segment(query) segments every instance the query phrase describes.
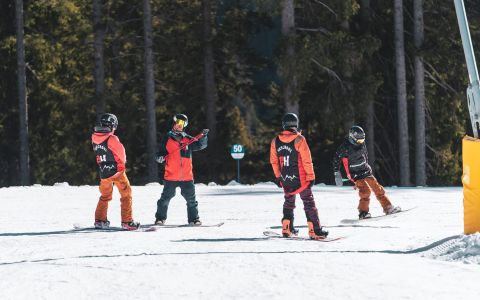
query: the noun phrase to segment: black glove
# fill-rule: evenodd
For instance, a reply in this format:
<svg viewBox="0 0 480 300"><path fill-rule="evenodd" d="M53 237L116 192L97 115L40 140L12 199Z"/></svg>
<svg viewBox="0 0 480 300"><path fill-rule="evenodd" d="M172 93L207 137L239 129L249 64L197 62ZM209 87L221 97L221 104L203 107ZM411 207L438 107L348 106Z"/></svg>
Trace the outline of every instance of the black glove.
<svg viewBox="0 0 480 300"><path fill-rule="evenodd" d="M309 181L309 183L308 188L312 188L314 186L315 182L315 180L311 180L313 181Z"/></svg>
<svg viewBox="0 0 480 300"><path fill-rule="evenodd" d="M335 181L336 186L343 186L343 179L341 173L339 171L335 171L334 173Z"/></svg>
<svg viewBox="0 0 480 300"><path fill-rule="evenodd" d="M206 136L208 135L209 131L209 129L203 129L202 132L203 135Z"/></svg>
<svg viewBox="0 0 480 300"><path fill-rule="evenodd" d="M281 181L280 177L277 177L274 181L275 184L280 188L282 188L283 187Z"/></svg>

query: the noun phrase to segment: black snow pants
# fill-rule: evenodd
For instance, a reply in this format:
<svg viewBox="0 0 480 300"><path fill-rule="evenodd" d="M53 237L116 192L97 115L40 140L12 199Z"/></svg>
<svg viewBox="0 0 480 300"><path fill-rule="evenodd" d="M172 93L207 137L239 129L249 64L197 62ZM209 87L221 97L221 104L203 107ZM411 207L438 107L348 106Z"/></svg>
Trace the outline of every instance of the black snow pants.
<svg viewBox="0 0 480 300"><path fill-rule="evenodd" d="M167 215L168 207L170 200L175 196L177 187L180 187L181 191L181 195L185 198L187 206L188 220L189 223L194 221L199 218L198 211L198 203L196 200L195 190L195 186L193 181L170 181L164 180L164 188L162 194L160 198L157 202L157 210L155 215L156 219L165 220L167 219Z"/></svg>

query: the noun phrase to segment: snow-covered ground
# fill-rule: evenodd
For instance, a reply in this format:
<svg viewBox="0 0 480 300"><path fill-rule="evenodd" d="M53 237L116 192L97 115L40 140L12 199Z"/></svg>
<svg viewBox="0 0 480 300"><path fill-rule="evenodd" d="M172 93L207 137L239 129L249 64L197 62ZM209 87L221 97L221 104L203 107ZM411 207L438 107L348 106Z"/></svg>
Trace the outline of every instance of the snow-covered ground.
<svg viewBox="0 0 480 300"><path fill-rule="evenodd" d="M197 186L200 215L205 224L225 222L220 228L163 228L155 232L93 231L73 231L72 223L91 225L98 196L98 188L90 186L73 187L66 185L1 188L0 196L0 299L317 299L480 299L480 235L463 236L462 188L388 188L387 192L394 204L406 208L417 207L395 217L378 219L355 224L343 224L341 219L356 218L357 194L351 187L315 186L314 192L322 224L327 227L332 236L348 236L343 240L327 243L305 240L267 239L261 234L266 230L279 231L283 200L281 192L274 185L262 184L253 186ZM162 189L159 184L133 188L135 219L145 224L153 222L156 204ZM182 224L186 222L185 202L178 192L170 204L168 224ZM120 226L119 197L116 190L108 212L113 226ZM302 236L307 235L302 203L297 199L296 222ZM378 202L372 198L371 211L373 215L382 214Z"/></svg>

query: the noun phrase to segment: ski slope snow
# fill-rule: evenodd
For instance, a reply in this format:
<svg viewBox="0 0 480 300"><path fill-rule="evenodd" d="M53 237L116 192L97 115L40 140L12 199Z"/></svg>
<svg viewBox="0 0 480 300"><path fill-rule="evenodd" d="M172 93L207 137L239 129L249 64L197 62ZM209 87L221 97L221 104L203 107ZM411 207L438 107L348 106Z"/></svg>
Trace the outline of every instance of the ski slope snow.
<svg viewBox="0 0 480 300"><path fill-rule="evenodd" d="M347 236L343 240L327 243L304 240L270 239L261 234L266 230L279 231L283 200L281 191L272 184L217 186L197 185L200 216L205 224L225 222L223 226L216 228L162 228L154 232L96 231L73 231L74 222L91 227L99 189L94 186L71 186L60 184L54 186L13 187L0 189L0 299L380 299L480 299L480 234L463 236L462 188L387 188L387 194L395 205L414 209L394 217L344 225L340 220L356 218L357 194L351 187L315 186L314 193L322 224L329 230L331 236ZM161 185L133 186L134 218L144 224L153 223L156 204L162 190ZM186 220L186 203L177 190L177 196L170 203L168 224L184 224ZM113 226L120 226L119 194L115 191L109 210L109 218ZM303 237L307 234L302 202L298 198L295 223ZM371 215L382 214L378 202L373 198L371 202Z"/></svg>

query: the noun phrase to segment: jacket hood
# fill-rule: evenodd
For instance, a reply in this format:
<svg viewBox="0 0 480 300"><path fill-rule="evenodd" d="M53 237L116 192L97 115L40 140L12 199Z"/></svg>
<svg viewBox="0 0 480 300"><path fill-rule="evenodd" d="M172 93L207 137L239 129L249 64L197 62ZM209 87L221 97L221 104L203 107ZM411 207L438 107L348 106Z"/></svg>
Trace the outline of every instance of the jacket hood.
<svg viewBox="0 0 480 300"><path fill-rule="evenodd" d="M299 132L294 132L287 130L283 130L279 135L279 140L285 143L289 143L296 139L297 137L301 135L301 133Z"/></svg>
<svg viewBox="0 0 480 300"><path fill-rule="evenodd" d="M96 144L100 144L106 140L106 139L114 134L113 130L112 132L104 133L100 132L96 132L92 134L92 142Z"/></svg>

